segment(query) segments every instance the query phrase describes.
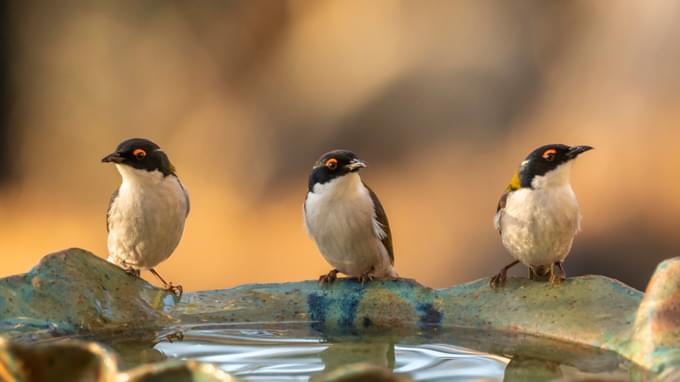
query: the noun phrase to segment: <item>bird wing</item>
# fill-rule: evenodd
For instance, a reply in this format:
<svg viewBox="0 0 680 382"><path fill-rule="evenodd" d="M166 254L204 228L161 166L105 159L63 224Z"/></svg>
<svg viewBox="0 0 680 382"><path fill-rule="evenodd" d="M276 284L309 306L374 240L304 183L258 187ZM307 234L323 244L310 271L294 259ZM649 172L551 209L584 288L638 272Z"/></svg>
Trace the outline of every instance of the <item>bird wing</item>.
<svg viewBox="0 0 680 382"><path fill-rule="evenodd" d="M113 204L119 193L119 189L116 189L112 194L107 210L106 218L107 232L107 234L110 230L110 222L109 222L111 210Z"/></svg>
<svg viewBox="0 0 680 382"><path fill-rule="evenodd" d="M494 219L494 223L495 227L500 235L502 232L501 221L502 217L509 195L513 192L519 189L521 185L519 177L519 173L515 173L511 180L510 184L506 188L500 198L497 205L496 214Z"/></svg>
<svg viewBox="0 0 680 382"><path fill-rule="evenodd" d="M494 224L496 229L499 233L500 234L502 233L501 222L502 217L508 196L512 191L505 191L500 198L498 202L497 207L496 214L494 220Z"/></svg>
<svg viewBox="0 0 680 382"><path fill-rule="evenodd" d="M189 213L191 209L190 200L189 195L179 178L178 176L177 179L177 180L183 192L186 202L187 209L185 214L185 218L188 217Z"/></svg>
<svg viewBox="0 0 680 382"><path fill-rule="evenodd" d="M314 238L310 231L307 219L307 208L306 204L309 197L309 192L305 195L305 199L303 203L303 219L305 231L310 238Z"/></svg>
<svg viewBox="0 0 680 382"><path fill-rule="evenodd" d="M376 194L364 182L364 185L368 190L374 206L375 211L374 222L374 229L376 234L386 249L390 258L390 261L393 266L394 262L394 256L391 232L387 216L383 207Z"/></svg>

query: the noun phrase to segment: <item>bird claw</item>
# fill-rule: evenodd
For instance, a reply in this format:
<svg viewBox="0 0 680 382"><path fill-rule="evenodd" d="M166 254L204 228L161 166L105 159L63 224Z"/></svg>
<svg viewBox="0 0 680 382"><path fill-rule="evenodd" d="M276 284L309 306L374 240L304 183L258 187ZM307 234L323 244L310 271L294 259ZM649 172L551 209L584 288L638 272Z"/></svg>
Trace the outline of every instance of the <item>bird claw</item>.
<svg viewBox="0 0 680 382"><path fill-rule="evenodd" d="M334 282L337 278L337 275L339 271L336 269L332 269L328 274L322 275L319 278L319 284L322 286L326 284L330 284Z"/></svg>
<svg viewBox="0 0 680 382"><path fill-rule="evenodd" d="M140 277L141 271L138 269L130 268L132 267L130 267L124 268L124 271L130 275L138 278Z"/></svg>
<svg viewBox="0 0 680 382"><path fill-rule="evenodd" d="M554 274L551 274L549 278L549 282L553 285L559 285L564 279L560 276L557 275L553 273Z"/></svg>
<svg viewBox="0 0 680 382"><path fill-rule="evenodd" d="M507 278L507 272L502 271L492 277L490 281L490 287L493 289L497 289L502 287L505 285Z"/></svg>
<svg viewBox="0 0 680 382"><path fill-rule="evenodd" d="M516 260L502 268L499 273L492 277L490 281L490 286L493 290L504 286L506 282L507 278L507 273L509 269L520 262Z"/></svg>
<svg viewBox="0 0 680 382"><path fill-rule="evenodd" d="M183 293L183 287L180 285L175 285L171 283L171 282L164 286L165 291L166 290L172 293L180 299Z"/></svg>
<svg viewBox="0 0 680 382"><path fill-rule="evenodd" d="M175 285L171 282L166 281L154 268L150 268L149 271L162 283L165 290L168 291L172 293L180 299L183 293L183 287L180 285Z"/></svg>
<svg viewBox="0 0 680 382"><path fill-rule="evenodd" d="M566 280L566 273L561 263L560 262L556 262L550 267L550 271L549 282L553 285L557 285L561 284L562 281ZM556 266L560 270L560 274L555 270Z"/></svg>
<svg viewBox="0 0 680 382"><path fill-rule="evenodd" d="M365 273L359 276L357 279L362 285L362 286L368 281L373 281L375 278L373 274L371 274L372 270L370 271Z"/></svg>

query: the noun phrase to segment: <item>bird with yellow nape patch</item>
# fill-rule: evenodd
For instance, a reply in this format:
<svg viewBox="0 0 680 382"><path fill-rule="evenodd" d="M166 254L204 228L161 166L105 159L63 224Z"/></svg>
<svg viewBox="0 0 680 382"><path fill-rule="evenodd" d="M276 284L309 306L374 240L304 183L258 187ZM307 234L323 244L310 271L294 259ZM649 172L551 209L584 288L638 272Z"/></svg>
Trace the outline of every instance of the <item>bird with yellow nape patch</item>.
<svg viewBox="0 0 680 382"><path fill-rule="evenodd" d="M581 153L594 149L590 146L569 146L561 144L552 144L537 148L526 157L506 188L498 203L494 223L500 235L504 246L516 260L504 267L489 281L492 288L502 287L506 283L508 269L521 262L529 268L529 278L533 280L547 279L553 284L559 284L566 275L563 264L571 249L575 235L579 231L581 217L579 205L570 183L570 173L574 161Z"/></svg>

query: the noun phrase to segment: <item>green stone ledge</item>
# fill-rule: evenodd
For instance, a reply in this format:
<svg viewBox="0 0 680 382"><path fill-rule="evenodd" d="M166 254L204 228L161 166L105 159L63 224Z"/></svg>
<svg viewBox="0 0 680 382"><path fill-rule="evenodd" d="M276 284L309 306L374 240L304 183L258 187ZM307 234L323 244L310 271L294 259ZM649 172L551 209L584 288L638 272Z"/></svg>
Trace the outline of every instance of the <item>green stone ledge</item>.
<svg viewBox="0 0 680 382"><path fill-rule="evenodd" d="M146 329L150 330L195 323L304 322L327 333L358 332L397 332L430 333L458 338L466 333L498 333L535 338L538 343L550 341L614 352L630 360L643 369L662 375L677 375L680 364L680 258L670 259L659 265L645 294L615 280L600 276L574 277L557 286L523 279L509 279L505 288L497 291L488 287L488 278L444 289L431 289L407 279L368 282L364 286L353 280L344 279L322 289L315 281L278 284L257 284L222 290L187 293L177 302L172 295L126 273L85 250L71 249L46 256L30 273L0 279L0 335L17 342L53 337ZM485 338L482 334L475 340L482 344Z"/></svg>

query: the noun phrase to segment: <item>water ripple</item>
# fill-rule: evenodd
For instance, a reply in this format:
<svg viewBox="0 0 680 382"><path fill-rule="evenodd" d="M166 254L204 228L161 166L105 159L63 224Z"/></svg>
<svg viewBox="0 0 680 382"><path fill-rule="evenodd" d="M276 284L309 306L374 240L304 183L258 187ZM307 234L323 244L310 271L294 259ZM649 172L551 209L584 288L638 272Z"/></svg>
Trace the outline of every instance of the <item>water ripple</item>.
<svg viewBox="0 0 680 382"><path fill-rule="evenodd" d="M391 368L397 373L409 374L415 381L501 381L509 359L447 344L436 344L415 345L389 342L383 338L358 340L354 338L346 340L338 339L327 341L298 327L288 328L255 328L211 325L188 327L184 332L184 342L159 342L154 348L172 358L190 359L217 364L222 369L248 381L307 381L310 376L348 363L359 362L368 362Z"/></svg>

